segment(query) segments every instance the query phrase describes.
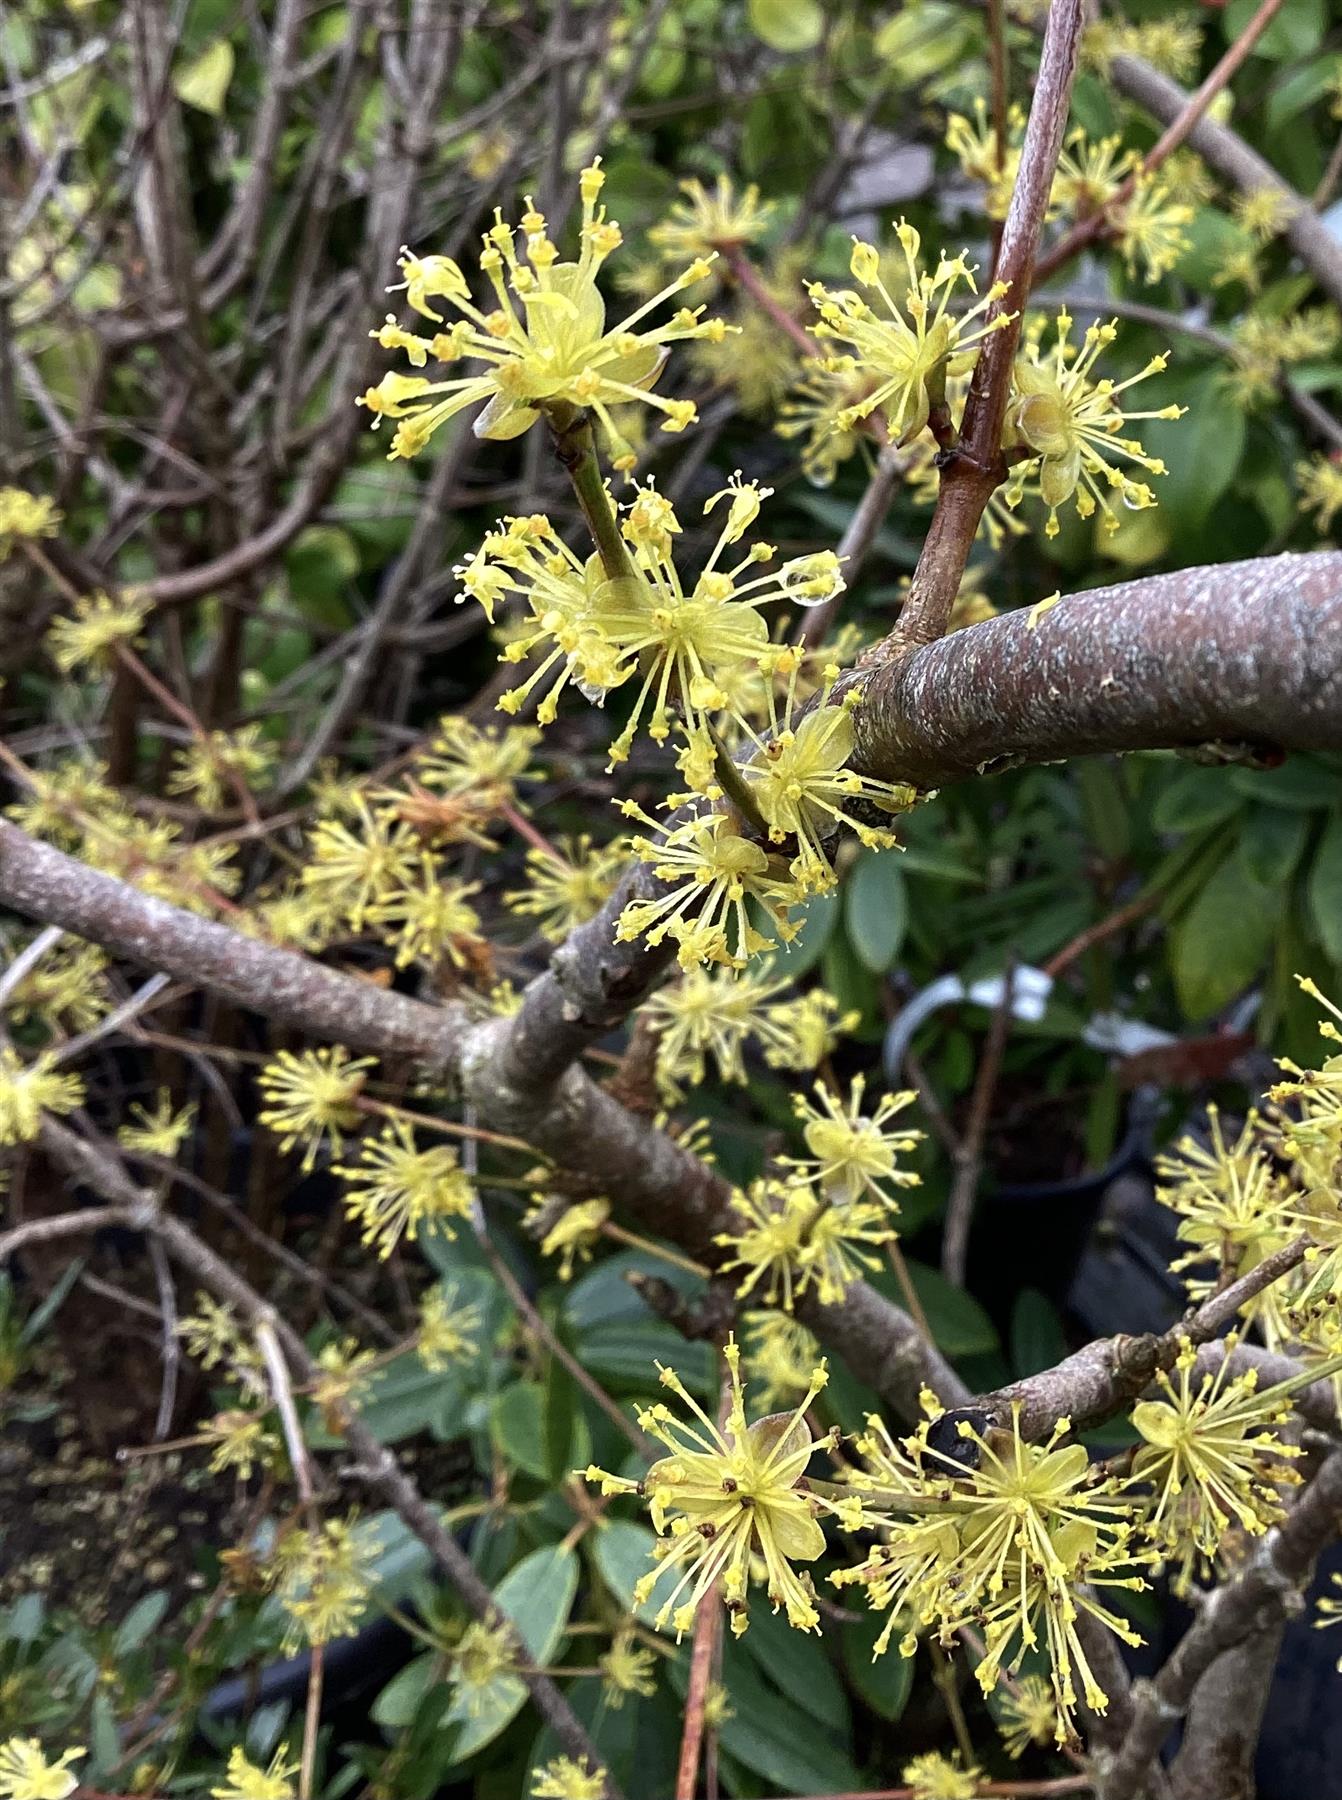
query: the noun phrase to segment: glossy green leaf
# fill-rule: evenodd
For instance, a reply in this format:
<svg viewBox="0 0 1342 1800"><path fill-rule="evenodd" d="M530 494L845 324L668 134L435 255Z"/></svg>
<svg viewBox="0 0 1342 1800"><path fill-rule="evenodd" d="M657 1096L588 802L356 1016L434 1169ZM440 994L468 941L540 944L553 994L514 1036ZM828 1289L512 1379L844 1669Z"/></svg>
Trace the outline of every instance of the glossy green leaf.
<svg viewBox="0 0 1342 1800"><path fill-rule="evenodd" d="M634 1615L644 1624L653 1628L661 1600L657 1594L639 1606L634 1603L634 1589L638 1580L654 1568L653 1550L657 1540L653 1530L637 1521L614 1519L600 1525L589 1541L598 1572L623 1610ZM668 1635L673 1635L669 1621L662 1629Z"/></svg>
<svg viewBox="0 0 1342 1800"><path fill-rule="evenodd" d="M1329 821L1313 858L1307 881L1307 896L1310 920L1323 948L1334 963L1342 964L1342 815L1334 815Z"/></svg>
<svg viewBox="0 0 1342 1800"><path fill-rule="evenodd" d="M1010 1327L1010 1343L1013 1374L1018 1379L1032 1375L1057 1364L1067 1353L1068 1347L1061 1319L1055 1306L1045 1295L1035 1288L1025 1288L1016 1297L1012 1311Z"/></svg>
<svg viewBox="0 0 1342 1800"><path fill-rule="evenodd" d="M1262 973L1272 943L1277 910L1272 890L1250 880L1237 858L1228 857L1214 872L1201 892L1195 897L1170 937L1170 953L1177 995L1185 1015L1193 1022L1207 1021L1241 993Z"/></svg>
<svg viewBox="0 0 1342 1800"><path fill-rule="evenodd" d="M824 9L814 0L748 0L747 14L751 28L759 39L770 48L783 53L799 53L812 49L820 41L824 27Z"/></svg>
<svg viewBox="0 0 1342 1800"><path fill-rule="evenodd" d="M229 41L221 36L212 43L184 68L173 75L173 90L183 103L216 118L223 113L225 101L234 73L234 52Z"/></svg>
<svg viewBox="0 0 1342 1800"><path fill-rule="evenodd" d="M845 917L849 940L860 962L873 973L882 974L892 966L905 936L908 919L907 893L897 854L866 851L860 856L844 887Z"/></svg>
<svg viewBox="0 0 1342 1800"><path fill-rule="evenodd" d="M547 1546L524 1557L494 1589L494 1603L515 1625L534 1664L548 1664L559 1644L577 1591L579 1564L575 1551L559 1546ZM450 1759L458 1763L493 1741L520 1711L527 1699L527 1689L519 1678L510 1675L497 1678L482 1689L455 1698L444 1719L445 1725L459 1728Z"/></svg>

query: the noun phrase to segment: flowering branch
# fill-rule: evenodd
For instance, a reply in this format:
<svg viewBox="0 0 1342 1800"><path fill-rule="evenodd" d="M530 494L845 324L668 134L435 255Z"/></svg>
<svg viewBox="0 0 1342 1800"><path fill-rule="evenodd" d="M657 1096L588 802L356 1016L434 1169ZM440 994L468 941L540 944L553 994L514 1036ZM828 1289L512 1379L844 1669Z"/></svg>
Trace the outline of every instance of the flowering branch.
<svg viewBox="0 0 1342 1800"><path fill-rule="evenodd" d="M1138 1800L1149 1769L1171 1729L1187 1710L1199 1681L1220 1655L1295 1610L1317 1557L1342 1527L1342 1451L1333 1451L1301 1495L1285 1522L1267 1534L1242 1572L1208 1593L1196 1620L1155 1679L1133 1686L1133 1719L1123 1746L1100 1779L1098 1800Z"/></svg>
<svg viewBox="0 0 1342 1800"><path fill-rule="evenodd" d="M1006 474L1001 442L1023 309L1032 285L1037 246L1066 129L1084 16L1083 0L1052 0L1019 169L1003 233L994 279L1006 289L989 310L988 323L1004 317L1009 322L985 337L965 404L959 443L943 468L936 506L897 628L876 656L932 643L944 633L979 523L990 496Z"/></svg>
<svg viewBox="0 0 1342 1800"><path fill-rule="evenodd" d="M77 1181L103 1195L110 1207L85 1214L96 1225L107 1210L157 1236L170 1256L238 1314L256 1332L265 1333L304 1386L316 1384L323 1373L296 1331L228 1264L183 1223L157 1206L151 1197L137 1188L112 1150L49 1118L42 1127L41 1147ZM349 1472L381 1492L416 1537L420 1539L475 1617L495 1627L514 1643L517 1677L525 1684L538 1711L570 1754L587 1758L596 1770L604 1766L585 1730L552 1679L532 1667L528 1650L499 1609L465 1550L449 1532L393 1454L353 1412L339 1408L339 1429L357 1462ZM605 1800L623 1800L613 1778L606 1773Z"/></svg>
<svg viewBox="0 0 1342 1800"><path fill-rule="evenodd" d="M1168 124L1161 137L1105 203L1088 216L1078 221L1037 260L1034 276L1035 286L1047 279L1091 243L1105 235L1115 214L1132 198L1140 178L1148 177L1185 141L1205 115L1217 95L1228 86L1280 8L1283 0L1261 0L1260 6L1182 109Z"/></svg>

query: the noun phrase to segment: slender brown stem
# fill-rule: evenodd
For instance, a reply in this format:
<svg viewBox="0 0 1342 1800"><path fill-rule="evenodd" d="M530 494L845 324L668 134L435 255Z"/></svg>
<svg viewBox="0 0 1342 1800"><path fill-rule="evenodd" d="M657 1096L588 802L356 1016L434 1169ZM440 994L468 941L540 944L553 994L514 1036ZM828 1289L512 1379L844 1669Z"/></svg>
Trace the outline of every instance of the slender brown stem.
<svg viewBox="0 0 1342 1800"><path fill-rule="evenodd" d="M964 1286L970 1233L977 1188L982 1166L986 1134L1010 1026L1013 977L1013 968L1007 967L1001 998L995 1009L976 1076L966 1130L954 1154L954 1171L947 1206L942 1253L942 1272L957 1286Z"/></svg>
<svg viewBox="0 0 1342 1800"><path fill-rule="evenodd" d="M1155 171L1187 139L1219 93L1225 89L1251 53L1257 41L1280 8L1283 0L1261 0L1259 7L1182 110L1169 125L1137 169L1127 177L1115 194L1092 214L1080 220L1040 257L1035 267L1035 285L1046 280L1085 247L1108 233L1119 210L1131 199L1139 178Z"/></svg>
<svg viewBox="0 0 1342 1800"><path fill-rule="evenodd" d="M1023 310L1033 283L1038 242L1065 133L1084 17L1084 0L1052 0L1018 174L1004 226L996 276L1006 289L990 309L987 321L1004 318L1008 321L985 338L965 404L959 445L943 466L936 508L896 631L868 659L877 660L932 642L944 633L983 511L1005 472L1000 446Z"/></svg>
<svg viewBox="0 0 1342 1800"><path fill-rule="evenodd" d="M803 356L813 358L819 354L818 345L798 319L772 295L742 247L738 245L724 248L721 252L722 259L739 285L751 299L795 345Z"/></svg>
<svg viewBox="0 0 1342 1800"><path fill-rule="evenodd" d="M324 1675L324 1642L315 1642L311 1648L304 1720L304 1728L299 1776L299 1800L312 1800Z"/></svg>

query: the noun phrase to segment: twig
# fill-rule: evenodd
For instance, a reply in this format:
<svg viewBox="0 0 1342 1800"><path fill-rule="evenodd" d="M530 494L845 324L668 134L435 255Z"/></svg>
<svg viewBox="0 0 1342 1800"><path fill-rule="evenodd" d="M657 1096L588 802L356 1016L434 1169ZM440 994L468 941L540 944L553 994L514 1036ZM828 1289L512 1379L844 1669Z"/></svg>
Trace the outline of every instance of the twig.
<svg viewBox="0 0 1342 1800"><path fill-rule="evenodd" d="M1014 964L1008 964L1004 973L1002 994L994 1011L975 1079L966 1129L954 1153L952 1181L948 1198L942 1248L942 1271L957 1286L964 1286L970 1233L977 1187L981 1172L987 1130L1011 1022Z"/></svg>
<svg viewBox="0 0 1342 1800"><path fill-rule="evenodd" d="M987 323L1006 317L1007 323L987 335L980 352L963 413L960 444L943 467L936 507L896 630L869 659L878 660L936 640L944 633L983 511L1006 472L1000 446L1023 309L1033 283L1036 251L1065 134L1084 14L1083 0L1052 0L1019 168L1003 232L996 276L1006 292L989 310Z"/></svg>
<svg viewBox="0 0 1342 1800"><path fill-rule="evenodd" d="M1280 8L1283 0L1262 0L1256 12L1238 34L1198 89L1190 95L1177 117L1171 121L1151 151L1143 159L1140 167L1127 177L1114 195L1092 214L1079 221L1039 258L1035 271L1035 284L1046 280L1087 245L1107 233L1115 214L1131 199L1140 178L1155 171L1187 139L1220 92L1226 88L1251 53L1257 41Z"/></svg>
<svg viewBox="0 0 1342 1800"><path fill-rule="evenodd" d="M737 245L722 248L722 259L736 281L752 300L806 358L815 358L819 353L819 345L797 318L771 294L742 246Z"/></svg>
<svg viewBox="0 0 1342 1800"><path fill-rule="evenodd" d="M1239 1644L1255 1629L1262 1629L1296 1611L1317 1557L1335 1536L1342 1521L1342 1451L1334 1451L1300 1495L1287 1519L1260 1541L1243 1570L1207 1595L1196 1619L1154 1681L1137 1682L1133 1690L1133 1718L1124 1743L1098 1785L1099 1800L1136 1800L1167 1735L1189 1706L1201 1678L1221 1654Z"/></svg>
<svg viewBox="0 0 1342 1800"><path fill-rule="evenodd" d="M181 1353L177 1327L178 1321L175 1290L168 1261L158 1240L151 1236L148 1245L159 1297L161 1318L160 1322L162 1374L160 1397L153 1434L155 1442L166 1439L169 1433L175 1408Z"/></svg>

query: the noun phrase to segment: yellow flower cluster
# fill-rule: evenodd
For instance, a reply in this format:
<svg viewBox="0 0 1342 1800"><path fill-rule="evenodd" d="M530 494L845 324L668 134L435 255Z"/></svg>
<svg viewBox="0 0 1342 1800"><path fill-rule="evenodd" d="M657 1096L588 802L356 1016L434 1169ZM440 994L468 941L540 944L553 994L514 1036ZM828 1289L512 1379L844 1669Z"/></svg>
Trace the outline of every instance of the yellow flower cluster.
<svg viewBox="0 0 1342 1800"><path fill-rule="evenodd" d="M661 1402L638 1410L639 1425L668 1450L639 1483L589 1466L585 1478L599 1484L603 1496L636 1492L647 1499L658 1539L656 1569L641 1578L635 1589L635 1602L644 1604L669 1574L674 1578L657 1614L658 1626L670 1622L679 1637L690 1629L698 1606L719 1581L736 1636L748 1629L748 1588L758 1563L773 1610L783 1608L794 1629L818 1630L819 1617L810 1580L792 1566L821 1556L826 1544L818 1519L824 1504L804 1490L803 1477L820 1444L813 1438L805 1414L827 1380L823 1361L813 1372L805 1395L793 1411L747 1424L739 1348L733 1338L724 1350L731 1385L727 1423L720 1430L671 1369L658 1365L661 1381L693 1416L686 1423Z"/></svg>
<svg viewBox="0 0 1342 1800"><path fill-rule="evenodd" d="M1064 311L1059 314L1052 351L1046 351L1037 336L1028 341L1014 366L1004 448L1020 457L1005 499L1013 506L1024 496L1026 477L1037 475L1039 491L1049 509L1048 534L1058 533L1057 509L1071 498L1081 518L1090 518L1098 507L1107 531L1119 528L1113 496L1129 509L1141 510L1157 503L1150 487L1127 472L1124 464L1158 475L1166 472L1161 459L1147 455L1137 440L1120 435L1127 422L1144 419L1177 419L1185 409L1173 405L1151 411L1128 411L1119 397L1145 378L1166 368L1166 356L1154 356L1139 373L1119 382L1095 375L1096 360L1117 336L1116 323L1096 323L1087 328L1079 351L1070 341L1072 318Z"/></svg>
<svg viewBox="0 0 1342 1800"><path fill-rule="evenodd" d="M359 398L378 424L384 416L396 421L391 458L417 455L440 426L467 407L482 406L472 429L481 438L508 439L522 434L544 414L563 406L590 410L601 420L616 466L632 466L633 453L611 416L611 408L631 401L661 411L664 431L680 431L696 417L693 402L663 399L652 391L672 342L725 334L725 324L702 318L703 308L681 307L666 326L649 327L647 316L708 274L709 260L697 257L683 273L611 328L596 278L604 262L622 241L620 229L597 203L605 179L598 160L581 173L581 253L577 263L561 261L544 219L529 200L520 224L525 249L519 259L516 230L499 215L484 236L479 266L493 292L494 307L482 311L460 266L446 256L403 253L400 262L407 305L434 325L445 325L434 301L445 298L460 318L430 337L406 330L391 316L372 336L386 349L403 351L414 370L467 359L483 365L479 373L437 381L424 374L389 373Z"/></svg>
<svg viewBox="0 0 1342 1800"><path fill-rule="evenodd" d="M871 391L837 414L836 423L843 430L879 411L891 438L902 443L926 427L933 402L943 399L946 375L962 371L985 337L1009 324L1009 314L991 311L1007 290L996 283L971 307L951 310L960 284L975 292L974 272L963 254L954 258L942 257L931 275L919 267L920 235L902 219L895 231L907 267L907 286L901 299L890 292L876 247L855 238L850 264L853 279L879 296L885 310L878 312L852 289L831 291L818 282L807 287L821 320L812 328L816 338L848 344L864 373L876 379Z"/></svg>

